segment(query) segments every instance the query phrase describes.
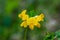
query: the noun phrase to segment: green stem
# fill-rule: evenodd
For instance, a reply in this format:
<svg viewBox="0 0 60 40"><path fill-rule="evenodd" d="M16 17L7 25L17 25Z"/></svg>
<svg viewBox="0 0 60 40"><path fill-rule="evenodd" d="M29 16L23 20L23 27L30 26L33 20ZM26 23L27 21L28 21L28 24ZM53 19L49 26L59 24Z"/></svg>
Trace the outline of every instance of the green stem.
<svg viewBox="0 0 60 40"><path fill-rule="evenodd" d="M56 35L52 40L54 40L58 37Z"/></svg>
<svg viewBox="0 0 60 40"><path fill-rule="evenodd" d="M24 34L24 40L27 40L27 29L26 27Z"/></svg>

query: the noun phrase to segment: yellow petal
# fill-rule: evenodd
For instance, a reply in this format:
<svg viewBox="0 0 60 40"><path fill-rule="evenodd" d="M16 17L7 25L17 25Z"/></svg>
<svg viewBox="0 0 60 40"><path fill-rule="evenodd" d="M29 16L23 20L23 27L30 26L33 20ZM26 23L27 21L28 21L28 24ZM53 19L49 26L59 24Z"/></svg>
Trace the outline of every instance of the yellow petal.
<svg viewBox="0 0 60 40"><path fill-rule="evenodd" d="M24 10L17 16L20 17L20 18L24 16L25 16L26 10Z"/></svg>
<svg viewBox="0 0 60 40"><path fill-rule="evenodd" d="M24 22L23 21L20 25L22 28L24 26Z"/></svg>
<svg viewBox="0 0 60 40"><path fill-rule="evenodd" d="M39 29L41 25L39 23L36 25Z"/></svg>
<svg viewBox="0 0 60 40"><path fill-rule="evenodd" d="M22 20L26 20L30 17L28 15L24 15L26 16L22 17Z"/></svg>
<svg viewBox="0 0 60 40"><path fill-rule="evenodd" d="M35 18L33 17L32 17L27 20L27 21L29 25L32 24L36 23L35 22Z"/></svg>
<svg viewBox="0 0 60 40"><path fill-rule="evenodd" d="M41 12L40 17L44 18L44 14L42 13Z"/></svg>
<svg viewBox="0 0 60 40"><path fill-rule="evenodd" d="M21 23L21 28L23 25L25 29L27 26L27 22L26 21Z"/></svg>
<svg viewBox="0 0 60 40"><path fill-rule="evenodd" d="M21 14L25 14L27 10L23 10L21 13Z"/></svg>
<svg viewBox="0 0 60 40"><path fill-rule="evenodd" d="M44 15L45 14L41 14L35 18L37 19L35 20L39 21L43 21Z"/></svg>
<svg viewBox="0 0 60 40"><path fill-rule="evenodd" d="M32 25L29 25L29 27L32 31L34 29L34 25L30 24Z"/></svg>

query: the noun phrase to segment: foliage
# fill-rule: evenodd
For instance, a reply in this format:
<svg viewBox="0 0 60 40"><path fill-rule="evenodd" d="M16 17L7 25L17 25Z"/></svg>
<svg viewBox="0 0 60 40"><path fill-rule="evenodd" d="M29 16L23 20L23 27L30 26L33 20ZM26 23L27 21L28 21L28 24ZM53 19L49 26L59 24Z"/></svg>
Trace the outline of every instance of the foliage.
<svg viewBox="0 0 60 40"><path fill-rule="evenodd" d="M60 40L60 27L59 26L60 26L60 0L0 0L0 40L24 40L23 38L25 37L26 38L26 40ZM34 17L35 15L38 15L42 13L45 15L45 19L44 19L44 22L40 22L41 23L41 28L34 27L34 30L30 30L29 28L27 28L27 32L25 33L26 30L25 28L23 28L20 26L21 22L24 22L20 18L18 18L18 14L20 14L22 10L25 10L26 9L27 10L27 13L26 14L28 14L30 17ZM50 20L56 20L56 23L54 24L54 23L50 22ZM51 23L49 24L49 22ZM51 29L50 27L52 27ZM47 25L49 25L47 26ZM26 35L24 36L24 35ZM53 26L54 25L54 26ZM49 28L50 28L50 29ZM54 29L55 28L55 29ZM53 30L52 29L53 29ZM52 30L52 31L51 30Z"/></svg>

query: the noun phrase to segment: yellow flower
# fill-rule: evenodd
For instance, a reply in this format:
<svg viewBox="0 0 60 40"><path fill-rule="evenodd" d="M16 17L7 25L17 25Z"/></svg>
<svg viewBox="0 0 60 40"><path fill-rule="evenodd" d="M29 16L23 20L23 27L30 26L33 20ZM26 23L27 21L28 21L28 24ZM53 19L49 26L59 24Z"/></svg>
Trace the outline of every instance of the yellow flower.
<svg viewBox="0 0 60 40"><path fill-rule="evenodd" d="M41 15L36 16L36 20L39 21L44 21L43 18L44 18L44 14L39 14Z"/></svg>
<svg viewBox="0 0 60 40"><path fill-rule="evenodd" d="M26 28L27 26L27 21L23 21L25 22L22 22L20 26Z"/></svg>
<svg viewBox="0 0 60 40"><path fill-rule="evenodd" d="M40 26L41 26L39 22L42 21L43 21L44 16L45 15L41 13L41 14L35 17L30 17L26 14L26 10L24 10L20 13L22 14L17 15L21 18L22 18L23 21L20 26L24 27L25 29L28 25L30 29L33 30L35 25L37 27L40 28Z"/></svg>
<svg viewBox="0 0 60 40"><path fill-rule="evenodd" d="M24 10L17 16L20 18L22 18L22 20L26 20L30 17L27 15L26 14L26 10Z"/></svg>
<svg viewBox="0 0 60 40"><path fill-rule="evenodd" d="M32 31L33 30L35 25L37 27L40 28L40 23L39 25L38 21L36 21L35 17L32 17L28 19L27 22L29 26L29 27Z"/></svg>
<svg viewBox="0 0 60 40"><path fill-rule="evenodd" d="M40 23L37 23L36 27L40 28L41 27Z"/></svg>
<svg viewBox="0 0 60 40"><path fill-rule="evenodd" d="M29 26L29 27L32 31L34 28L35 23L35 19L36 18L32 17L28 19L27 22Z"/></svg>

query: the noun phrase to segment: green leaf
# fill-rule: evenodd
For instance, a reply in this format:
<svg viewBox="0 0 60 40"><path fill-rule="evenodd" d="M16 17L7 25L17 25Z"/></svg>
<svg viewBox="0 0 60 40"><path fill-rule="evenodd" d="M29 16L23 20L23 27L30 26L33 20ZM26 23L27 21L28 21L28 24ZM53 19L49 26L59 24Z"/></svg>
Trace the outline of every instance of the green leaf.
<svg viewBox="0 0 60 40"><path fill-rule="evenodd" d="M59 30L55 32L55 35L60 38L60 30Z"/></svg>

